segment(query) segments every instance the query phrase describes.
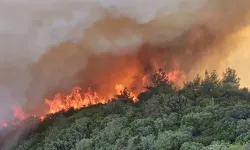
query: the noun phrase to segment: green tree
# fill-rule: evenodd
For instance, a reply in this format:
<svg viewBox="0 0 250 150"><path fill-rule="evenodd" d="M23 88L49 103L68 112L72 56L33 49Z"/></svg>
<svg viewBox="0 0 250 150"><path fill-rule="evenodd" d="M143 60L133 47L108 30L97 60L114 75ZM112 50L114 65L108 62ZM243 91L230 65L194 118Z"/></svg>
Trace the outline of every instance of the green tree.
<svg viewBox="0 0 250 150"><path fill-rule="evenodd" d="M186 142L190 141L191 137L191 133L182 131L166 131L161 133L160 133L156 141L155 142L155 148L158 150L175 150L180 149L181 145L185 142Z"/></svg>
<svg viewBox="0 0 250 150"><path fill-rule="evenodd" d="M228 149L230 145L231 144L221 141L217 141L215 142L214 142L210 145L206 147L202 148L202 150L228 150Z"/></svg>
<svg viewBox="0 0 250 150"><path fill-rule="evenodd" d="M133 121L130 125L131 127L131 131L132 135L136 136L137 135L146 136L151 134L155 134L156 130L155 132L154 122L153 119L149 118L144 118L146 119L137 119Z"/></svg>
<svg viewBox="0 0 250 150"><path fill-rule="evenodd" d="M181 121L182 125L191 126L195 128L195 132L194 133L196 136L200 134L205 130L212 126L213 126L213 115L212 113L204 112L201 112L197 113L190 113L184 116L183 117Z"/></svg>
<svg viewBox="0 0 250 150"><path fill-rule="evenodd" d="M92 150L93 148L93 143L92 139L84 139L80 140L80 141L76 143L75 149L78 150Z"/></svg>
<svg viewBox="0 0 250 150"><path fill-rule="evenodd" d="M236 70L235 70L231 68L227 68L225 72L223 74L222 83L223 83L225 88L229 89L233 89L234 88L238 89L240 85L240 79L237 75Z"/></svg>
<svg viewBox="0 0 250 150"><path fill-rule="evenodd" d="M180 149L181 150L201 150L203 147L203 145L199 143L191 142L186 142L184 143L183 143Z"/></svg>

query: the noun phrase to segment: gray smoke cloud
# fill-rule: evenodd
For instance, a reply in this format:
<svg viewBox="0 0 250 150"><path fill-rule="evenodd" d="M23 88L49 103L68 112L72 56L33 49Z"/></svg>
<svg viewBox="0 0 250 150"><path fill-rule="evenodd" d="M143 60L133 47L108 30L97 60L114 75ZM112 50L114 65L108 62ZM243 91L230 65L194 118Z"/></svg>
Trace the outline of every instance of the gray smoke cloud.
<svg viewBox="0 0 250 150"><path fill-rule="evenodd" d="M195 26L205 26L211 36L209 39L205 38L206 47L202 50L198 48L200 52L215 52L215 48L221 48L225 49L232 45L231 39L226 39L229 35L233 34L244 27L249 19L250 1L246 0L140 0L52 0L37 1L26 0L0 0L0 91L1 97L0 114L1 112L0 121L9 116L8 109L11 106L16 104L23 105L30 110L39 108L43 101L48 89L67 88L79 82L79 78L74 78L76 74L82 71L89 66L95 66L101 64L89 59L95 56L100 56L106 54L112 55L112 58L130 54L135 54L143 50L139 49L146 43L152 46L177 45L178 51L172 50L170 51L179 55L185 53L191 53L189 59L193 59L192 55L196 52L189 49L193 42L205 42L201 40L196 41L200 32L193 32L189 35L190 41L185 38L181 40L185 33L195 28ZM203 53L199 53L195 58L201 57L200 61L204 66L200 67L191 62L184 65L192 65L193 70L198 70L211 65L204 64L220 56L227 57L233 50L223 50L222 54L217 50L217 57L203 57ZM182 61L178 63L185 63L184 57L180 57ZM209 45L208 39L214 41ZM106 63L106 59L102 62Z"/></svg>

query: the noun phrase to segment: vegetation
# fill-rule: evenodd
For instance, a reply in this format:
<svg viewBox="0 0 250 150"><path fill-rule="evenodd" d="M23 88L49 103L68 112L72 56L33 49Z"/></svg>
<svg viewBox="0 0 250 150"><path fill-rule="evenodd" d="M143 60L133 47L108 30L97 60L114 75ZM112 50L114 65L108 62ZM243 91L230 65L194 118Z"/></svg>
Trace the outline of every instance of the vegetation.
<svg viewBox="0 0 250 150"><path fill-rule="evenodd" d="M145 92L140 94L138 103L133 103L130 97L126 96L117 96L115 100L106 105L98 105L77 111L65 112L58 113L51 118L55 119L47 119L36 129L22 140L17 143L12 149L19 150L250 150L250 100L248 88L240 88L239 79L234 69L228 68L220 79L215 71L211 72L206 71L204 79L198 76L192 82L187 82L182 90L176 91L171 88L171 83L165 78L166 74L161 70L152 76L153 85Z"/></svg>

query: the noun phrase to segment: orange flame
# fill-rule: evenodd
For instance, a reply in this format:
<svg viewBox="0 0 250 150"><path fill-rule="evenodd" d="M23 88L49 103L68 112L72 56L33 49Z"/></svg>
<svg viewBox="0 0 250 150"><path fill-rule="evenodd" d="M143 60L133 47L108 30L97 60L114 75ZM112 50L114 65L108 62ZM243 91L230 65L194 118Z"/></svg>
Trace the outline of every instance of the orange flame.
<svg viewBox="0 0 250 150"><path fill-rule="evenodd" d="M105 98L108 99L113 98L107 96L102 98L98 96L98 94L90 89L89 88L88 92L83 93L80 87L74 87L71 93L67 95L60 94L56 94L52 100L46 99L45 102L49 107L50 109L48 113L53 113L51 114L61 111L66 111L71 108L78 109L90 106L90 105L94 105L99 103L104 104L108 103L109 101L110 100L105 100ZM122 94L121 93L119 93L125 89L125 86L121 84L116 84L115 88L116 92L112 95L118 94ZM131 92L130 95L133 98L134 102L138 101L136 94L135 94ZM41 119L42 120L44 119L44 115ZM107 94L110 95L112 94Z"/></svg>
<svg viewBox="0 0 250 150"><path fill-rule="evenodd" d="M46 114L52 114L56 113L60 111L66 111L70 109L70 108L74 108L76 110L78 109L87 107L91 105L100 104L98 103L104 104L108 103L113 96L116 95L120 95L125 90L126 86L122 84L116 84L112 93L109 92L104 95L101 96L96 93L98 92L93 91L89 88L87 92L83 92L81 88L77 86L73 88L72 92L69 94L61 94L59 93L55 95L53 99L45 99L45 105L46 103L49 107L49 108L48 112L44 115L39 117L42 122L46 117ZM145 90L143 87L150 84L149 76L147 75L146 75L142 77L141 83L141 87L136 90L129 91L129 95L133 100L134 102L138 102L138 100L137 95ZM36 115L31 115L25 114L19 106L16 106L12 107L14 117L20 120L24 120L26 118L30 116L34 116ZM177 70L173 70L175 71L169 72L166 76L167 79L168 77L168 81L175 82L173 81L177 80L177 76L180 72ZM4 122L2 126L6 127L9 125L8 124ZM129 84L127 85L131 85L130 81ZM125 80L128 81L130 80Z"/></svg>
<svg viewBox="0 0 250 150"><path fill-rule="evenodd" d="M180 73L179 70L175 70L173 71L168 73L166 76L167 77L169 81L173 82L177 79L177 75Z"/></svg>
<svg viewBox="0 0 250 150"><path fill-rule="evenodd" d="M48 106L49 104L50 109L48 113L53 113L51 114L64 110L62 111L66 111L71 108L77 109L85 107L89 107L87 106L92 105L99 103L106 103L105 101L99 98L96 92L92 92L91 89L87 90L89 91L85 93L81 92L81 88L79 87L74 87L71 93L67 95L60 94L56 94L54 98L52 100L46 99L45 102Z"/></svg>
<svg viewBox="0 0 250 150"><path fill-rule="evenodd" d="M118 95L126 88L124 85L120 84L116 84L115 88ZM130 95L135 103L136 102L138 101L137 95L132 92L130 92Z"/></svg>
<svg viewBox="0 0 250 150"><path fill-rule="evenodd" d="M93 92L89 87L88 92L83 93L81 87L74 87L71 93L67 95L61 94L56 94L52 100L46 99L45 102L49 107L49 111L48 114L53 113L51 114L61 111L66 111L70 109L71 108L78 109L87 107L91 105L94 105L99 103L104 104L108 103L109 102L108 98L109 99L113 98L110 95L114 96L115 94L119 95L126 88L125 85L121 84L116 84L114 88L116 90L112 93L107 93L108 96L104 96L100 97L96 92ZM169 81L174 82L177 78L177 76L179 72L178 70L173 70L175 71L170 72L165 76L167 77ZM143 92L144 91L139 91L135 92L133 91L129 93L135 103L136 102L138 101L137 95L141 92ZM141 85L149 84L149 80L148 76L143 76ZM44 119L44 115L41 119L42 120Z"/></svg>

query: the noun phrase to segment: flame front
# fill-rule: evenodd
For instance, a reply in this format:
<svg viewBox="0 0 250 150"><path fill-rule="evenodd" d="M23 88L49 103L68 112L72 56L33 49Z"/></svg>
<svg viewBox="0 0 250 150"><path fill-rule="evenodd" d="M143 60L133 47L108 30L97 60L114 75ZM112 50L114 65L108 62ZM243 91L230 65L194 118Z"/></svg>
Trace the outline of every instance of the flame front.
<svg viewBox="0 0 250 150"><path fill-rule="evenodd" d="M132 83L128 76L124 81L127 81L127 85L121 84L117 84L113 87L113 91L107 90L109 91L105 94L99 95L98 93L94 91L90 88L88 88L87 92L83 92L81 88L77 86L73 87L73 89L71 93L67 94L63 94L59 93L54 95L53 99L45 99L45 104L49 106L49 108L48 112L43 115L39 117L42 122L45 119L47 114L52 114L56 113L60 111L67 111L72 108L76 110L81 108L85 108L91 105L101 104L105 104L109 102L115 95L119 95L123 94L124 90L129 90L125 92L130 95L128 95L133 101L134 102L138 102L138 100L137 95L140 93L145 91L145 86L150 84L149 77L151 76L147 75L144 75L141 79L141 81L136 81L141 83L136 85L141 87L139 88L135 88L135 90L128 89L127 87L132 86ZM13 106L12 108L14 117L19 120L21 121L30 116L36 116L37 115L25 114L23 111L20 106ZM165 75L169 82L170 81L173 82L177 79L177 75L180 73L177 69ZM8 125L5 121L2 125L4 127L8 127ZM101 93L105 93L103 90Z"/></svg>
<svg viewBox="0 0 250 150"><path fill-rule="evenodd" d="M104 104L108 102L98 97L97 93L92 91L93 90L89 89L88 92L83 93L80 87L74 87L71 93L67 95L60 94L56 94L54 98L52 100L46 99L45 102L50 108L49 112L47 113L54 113L64 110L62 111L66 111L71 108L77 109L87 107L90 105L94 105L100 103Z"/></svg>
<svg viewBox="0 0 250 150"><path fill-rule="evenodd" d="M45 103L49 106L49 110L48 114L53 113L51 114L61 111L66 111L70 109L71 108L78 109L87 107L91 105L95 105L101 103L101 104L105 104L109 102L114 96L115 95L120 95L126 88L126 86L122 84L115 84L113 93L106 93L106 95L98 95L98 93L93 91L89 88L87 92L83 92L81 88L76 86L77 87L74 87L71 93L67 95L61 94L59 93L55 95L53 99L50 100L46 98ZM129 97L133 99L134 103L138 101L137 95L141 92L145 91L145 89L143 88L139 88L139 90L133 91L129 91ZM178 73L179 75L179 70L175 70L171 72L169 72L166 76L166 77L169 81L174 82L177 78ZM141 86L142 87L147 84L150 84L149 78L148 76L144 76L141 81L140 87ZM41 119L42 120L44 119L44 115Z"/></svg>
<svg viewBox="0 0 250 150"><path fill-rule="evenodd" d="M101 103L101 104L105 104L109 102L112 97L106 96L97 96L99 95L95 92L94 92L89 88L87 92L83 92L81 88L76 86L77 87L74 87L71 93L67 95L61 94L56 94L52 100L46 99L45 102L49 107L50 108L48 114L53 113L51 114L61 111L66 111L70 109L71 108L78 109L87 107L91 105L95 105ZM110 94L106 94L109 95L119 95L125 88L125 86L121 84L116 84L114 88L114 93ZM130 92L130 96L133 100L135 102L139 101L138 100L136 94ZM44 115L41 119L43 120L44 119Z"/></svg>

